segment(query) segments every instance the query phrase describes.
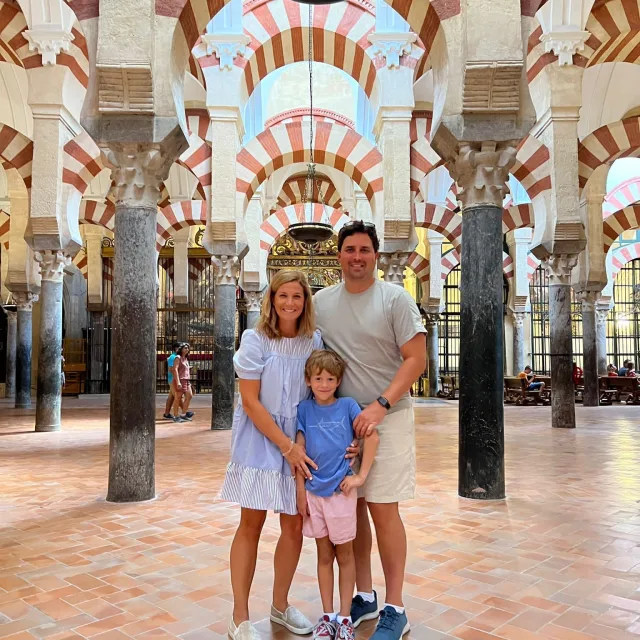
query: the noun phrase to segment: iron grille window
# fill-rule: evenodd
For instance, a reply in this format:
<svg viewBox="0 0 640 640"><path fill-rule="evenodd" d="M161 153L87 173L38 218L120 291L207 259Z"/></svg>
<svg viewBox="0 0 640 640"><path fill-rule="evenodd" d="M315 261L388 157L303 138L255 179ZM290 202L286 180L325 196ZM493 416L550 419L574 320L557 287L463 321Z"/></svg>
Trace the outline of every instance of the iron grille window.
<svg viewBox="0 0 640 640"><path fill-rule="evenodd" d="M444 311L441 315L439 323L438 344L439 368L442 375L457 375L459 366L460 346L460 268L458 264L448 275L443 286L443 295Z"/></svg>
<svg viewBox="0 0 640 640"><path fill-rule="evenodd" d="M614 285L614 298L615 306L608 315L607 324L607 353L608 361L615 363L618 368L622 366L624 360L631 359L638 367L640 356L640 259L636 259L624 265L618 273Z"/></svg>

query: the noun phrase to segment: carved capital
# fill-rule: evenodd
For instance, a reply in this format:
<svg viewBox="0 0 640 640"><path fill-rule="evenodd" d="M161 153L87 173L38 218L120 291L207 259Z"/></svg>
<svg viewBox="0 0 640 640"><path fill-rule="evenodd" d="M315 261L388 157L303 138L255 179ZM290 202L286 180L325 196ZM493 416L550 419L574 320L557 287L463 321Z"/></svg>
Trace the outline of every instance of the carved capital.
<svg viewBox="0 0 640 640"><path fill-rule="evenodd" d="M402 286L404 281L404 271L408 263L410 254L405 252L398 252L394 253L381 253L378 260L378 267L384 272L384 280Z"/></svg>
<svg viewBox="0 0 640 640"><path fill-rule="evenodd" d="M463 209L475 205L492 205L501 207L505 196L509 193L508 182L509 172L515 162L517 141L498 142L487 141L480 143L461 143L457 152L447 166L458 187L458 198L461 202Z"/></svg>
<svg viewBox="0 0 640 640"><path fill-rule="evenodd" d="M68 52L69 50L71 41L74 40L74 35L70 32L63 29L41 27L36 29L26 30L21 33L28 42L30 51L37 51L42 57L42 62L43 66L52 65L56 65L56 57L63 51Z"/></svg>
<svg viewBox="0 0 640 640"><path fill-rule="evenodd" d="M596 325L601 327L606 324L610 309L608 308L596 307Z"/></svg>
<svg viewBox="0 0 640 640"><path fill-rule="evenodd" d="M559 66L569 65L573 65L573 56L579 51L583 50L586 41L591 34L587 31L573 30L559 30L544 34L540 37L540 41L544 43L545 52L555 54L558 58Z"/></svg>
<svg viewBox="0 0 640 640"><path fill-rule="evenodd" d="M579 291L577 295L578 299L581 301L582 307L583 312L589 312L595 310L595 305L601 293L596 291L584 290L586 291Z"/></svg>
<svg viewBox="0 0 640 640"><path fill-rule="evenodd" d="M25 291L18 292L13 292L12 295L14 301L17 306L19 311L26 311L31 312L33 307L33 303L38 301L38 295L31 292Z"/></svg>
<svg viewBox="0 0 640 640"><path fill-rule="evenodd" d="M7 318L8 325L16 324L17 322L17 312L8 310L7 309L3 307L3 310Z"/></svg>
<svg viewBox="0 0 640 640"><path fill-rule="evenodd" d="M124 143L103 150L106 165L111 169L111 177L115 184L114 189L116 204L124 204L132 206L156 208L160 194L162 182L167 178L171 163L156 145L129 143Z"/></svg>
<svg viewBox="0 0 640 640"><path fill-rule="evenodd" d="M554 254L542 259L543 268L548 272L550 285L570 285L571 272L578 262L578 254Z"/></svg>
<svg viewBox="0 0 640 640"><path fill-rule="evenodd" d="M262 303L264 296L265 291L264 289L260 291L245 291L244 295L246 303L246 308L248 312L260 312Z"/></svg>
<svg viewBox="0 0 640 640"><path fill-rule="evenodd" d="M60 283L64 280L64 268L71 263L71 258L61 251L49 250L44 250L35 253L34 258L39 265L42 280Z"/></svg>
<svg viewBox="0 0 640 640"><path fill-rule="evenodd" d="M514 312L512 318L513 316L513 327L519 329L523 329L526 316L526 312Z"/></svg>
<svg viewBox="0 0 640 640"><path fill-rule="evenodd" d="M237 256L219 255L215 255L211 257L215 275L215 286L227 285L231 285L235 286L238 278L240 264Z"/></svg>
<svg viewBox="0 0 640 640"><path fill-rule="evenodd" d="M203 34L202 39L206 46L207 55L216 55L220 62L220 69L231 71L233 68L233 63L236 57L245 55L246 45L250 43L251 38L244 34Z"/></svg>
<svg viewBox="0 0 640 640"><path fill-rule="evenodd" d="M434 328L439 322L441 317L439 313L433 313L427 312L425 315L425 323L427 328L430 329Z"/></svg>
<svg viewBox="0 0 640 640"><path fill-rule="evenodd" d="M417 42L417 34L406 32L404 33L373 33L368 36L368 40L374 45L373 54L380 55L385 58L387 69L400 68L400 57L411 54L413 43Z"/></svg>

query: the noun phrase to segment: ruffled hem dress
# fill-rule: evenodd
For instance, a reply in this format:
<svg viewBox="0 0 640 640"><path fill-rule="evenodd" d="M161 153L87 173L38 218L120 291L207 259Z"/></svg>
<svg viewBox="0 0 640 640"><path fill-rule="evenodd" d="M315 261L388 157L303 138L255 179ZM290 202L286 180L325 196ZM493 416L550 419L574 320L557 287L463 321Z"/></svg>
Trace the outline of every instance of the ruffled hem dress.
<svg viewBox="0 0 640 640"><path fill-rule="evenodd" d="M291 440L295 439L297 428L297 406L301 401L311 396L305 380L304 369L306 361L313 350L323 348L319 331L311 337L300 336L293 338L271 339L253 330L248 330L243 333L240 346L234 357L235 371L240 379L261 380L259 399L274 421ZM297 511L295 478L292 474L289 465L278 448L260 432L246 414L240 398L235 410L232 429L231 460L227 468L219 499L235 503L246 508L296 515Z"/></svg>

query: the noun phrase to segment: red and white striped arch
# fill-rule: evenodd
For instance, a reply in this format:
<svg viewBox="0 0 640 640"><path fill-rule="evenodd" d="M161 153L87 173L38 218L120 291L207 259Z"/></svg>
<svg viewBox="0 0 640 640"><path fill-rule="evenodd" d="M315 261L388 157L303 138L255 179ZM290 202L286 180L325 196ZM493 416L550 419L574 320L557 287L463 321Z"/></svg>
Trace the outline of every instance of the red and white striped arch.
<svg viewBox="0 0 640 640"><path fill-rule="evenodd" d="M531 136L527 136L518 146L515 163L511 173L523 186L532 200L542 192L551 189L551 171L549 150L541 141Z"/></svg>
<svg viewBox="0 0 640 640"><path fill-rule="evenodd" d="M301 204L294 205L279 209L269 216L260 226L260 251L264 258L266 265L266 258L275 241L293 224L303 221L309 217L309 209L311 209L311 219L316 222L320 222L327 216L336 233L349 221L349 217L337 209L329 209L319 204L314 203L306 206L306 216L305 212L305 205Z"/></svg>
<svg viewBox="0 0 640 640"><path fill-rule="evenodd" d="M410 256L407 265L408 268L412 270L416 277L421 283L428 281L430 273L430 264L428 259L414 251Z"/></svg>
<svg viewBox="0 0 640 640"><path fill-rule="evenodd" d="M81 248L78 252L73 259L73 263L80 271L86 280L88 276L88 260L86 252L84 248Z"/></svg>
<svg viewBox="0 0 640 640"><path fill-rule="evenodd" d="M190 147L181 155L178 163L187 168L198 180L199 184L198 189L204 200L210 201L211 196L212 174L212 152L211 145L197 136L192 135Z"/></svg>
<svg viewBox="0 0 640 640"><path fill-rule="evenodd" d="M26 188L30 191L32 179L33 143L31 140L11 127L7 125L0 124L0 161L2 164L15 169L23 180Z"/></svg>
<svg viewBox="0 0 640 640"><path fill-rule="evenodd" d="M306 176L293 176L286 181L283 186L278 197L276 205L279 208L283 208L303 202L306 183ZM338 209L342 207L342 203L340 195L332 181L324 176L319 176L318 180L314 185L314 189L310 199L311 202L320 203L319 194L319 190L322 191L324 203L329 207Z"/></svg>
<svg viewBox="0 0 640 640"><path fill-rule="evenodd" d="M606 218L603 223L604 252L607 253L612 245L623 232L634 229L640 228L640 205L632 205L621 210Z"/></svg>
<svg viewBox="0 0 640 640"><path fill-rule="evenodd" d="M584 138L578 147L579 177L579 188L584 188L593 171L603 164L611 163L619 158L640 156L640 117L634 116L617 122L602 126Z"/></svg>
<svg viewBox="0 0 640 640"><path fill-rule="evenodd" d="M502 229L504 233L520 228L524 228L528 227L533 228L535 225L535 221L533 205L529 203L526 203L503 209L503 224Z"/></svg>
<svg viewBox="0 0 640 640"><path fill-rule="evenodd" d="M603 205L603 218L605 219L616 212L640 201L640 177L635 177L623 182L610 191L605 198Z"/></svg>
<svg viewBox="0 0 640 640"><path fill-rule="evenodd" d="M8 62L29 69L43 67L41 54L30 50L28 40L24 37L24 33L28 28L27 22L17 3L0 2L0 61ZM70 44L69 52L62 51L56 55L56 65L67 67L82 87L86 90L89 80L89 60L87 43L77 20L72 29L73 39Z"/></svg>
<svg viewBox="0 0 640 640"><path fill-rule="evenodd" d="M457 248L460 246L462 230L462 216L451 210L441 206L428 203L416 203L415 210L415 226L434 230L442 234Z"/></svg>
<svg viewBox="0 0 640 640"><path fill-rule="evenodd" d="M244 197L246 205L261 184L276 170L288 164L310 162L309 135L309 122L295 122L269 129L261 133L247 144L237 155L237 192ZM358 184L372 203L383 188L382 155L373 144L349 128L326 122L314 122L314 161L332 167L346 174Z"/></svg>
<svg viewBox="0 0 640 640"><path fill-rule="evenodd" d="M414 111L410 125L410 139L411 143L410 152L410 185L411 191L415 194L419 193L421 183L428 174L443 162L441 158L430 145L430 134L432 118L432 111Z"/></svg>
<svg viewBox="0 0 640 640"><path fill-rule="evenodd" d="M298 122L311 119L311 112L309 108L296 108L298 109L288 110L276 115L266 120L263 127L267 129L280 124L284 124L292 122ZM355 130L355 123L346 117L336 112L324 109L318 109L314 108L314 117L317 121L332 122L343 125Z"/></svg>
<svg viewBox="0 0 640 640"><path fill-rule="evenodd" d="M201 225L206 225L206 202L198 200L178 202L164 207L158 212L156 237L157 235L156 247L159 252L162 247L173 231L190 226Z"/></svg>
<svg viewBox="0 0 640 640"><path fill-rule="evenodd" d="M105 168L101 156L100 149L87 132L83 132L75 138L65 144L63 160L63 184L69 185L82 196L93 179Z"/></svg>
<svg viewBox="0 0 640 640"><path fill-rule="evenodd" d="M612 256L612 266L610 276L613 281L619 272L627 263L640 258L640 242L624 246L615 251Z"/></svg>
<svg viewBox="0 0 640 640"><path fill-rule="evenodd" d="M533 255L534 254L529 253L527 257L527 277L530 282L533 278L536 271L542 262Z"/></svg>
<svg viewBox="0 0 640 640"><path fill-rule="evenodd" d="M9 250L10 216L5 212L0 209L0 245L3 245L5 249Z"/></svg>
<svg viewBox="0 0 640 640"><path fill-rule="evenodd" d="M459 250L455 249L443 255L441 262L441 276L443 281L445 280L454 268L460 264L460 255ZM509 254L503 252L503 275L509 280L513 279L514 273L514 264L513 260Z"/></svg>
<svg viewBox="0 0 640 640"><path fill-rule="evenodd" d="M110 200L106 200L102 202L94 200L82 199L80 206L79 222L87 224L93 224L101 226L111 231L114 231L115 217L115 204Z"/></svg>

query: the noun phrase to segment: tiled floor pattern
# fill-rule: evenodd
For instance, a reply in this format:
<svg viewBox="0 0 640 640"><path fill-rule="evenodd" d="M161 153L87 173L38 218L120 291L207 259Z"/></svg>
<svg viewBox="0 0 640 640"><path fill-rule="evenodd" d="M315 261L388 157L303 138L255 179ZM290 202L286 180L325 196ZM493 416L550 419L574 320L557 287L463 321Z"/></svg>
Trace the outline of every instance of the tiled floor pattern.
<svg viewBox="0 0 640 640"><path fill-rule="evenodd" d="M577 408L579 427L576 431L551 430L549 407L506 407L506 435L508 500L491 504L457 498L457 404L432 403L418 405L419 498L403 507L409 536L406 601L414 639L513 640L551 639L570 640L640 638L640 408L624 407ZM196 398L197 420L184 426L157 422L157 500L145 504L117 505L104 502L108 464L108 399L103 396L64 400L64 431L47 434L32 433L33 412L18 412L0 400L0 637L6 640L89 638L93 640L219 639L224 636L231 606L227 553L239 510L215 500L227 459L230 434L209 431L208 397ZM252 615L264 637L288 640L288 633L268 623L272 554L277 537L277 519L269 517L263 538L253 595ZM314 576L315 548L306 541L291 600L313 619L321 610ZM383 592L380 564L376 559L377 590ZM360 639L369 637L372 624L358 630Z"/></svg>

